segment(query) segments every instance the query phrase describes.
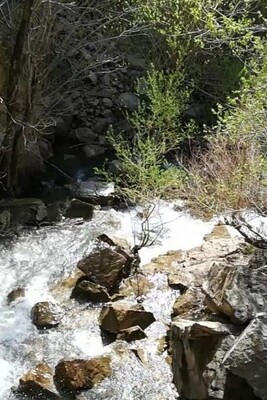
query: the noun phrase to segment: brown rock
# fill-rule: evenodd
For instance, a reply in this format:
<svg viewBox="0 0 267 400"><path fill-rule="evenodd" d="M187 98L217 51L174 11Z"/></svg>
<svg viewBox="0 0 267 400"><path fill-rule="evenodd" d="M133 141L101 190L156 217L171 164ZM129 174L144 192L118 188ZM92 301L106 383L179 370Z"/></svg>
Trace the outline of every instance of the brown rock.
<svg viewBox="0 0 267 400"><path fill-rule="evenodd" d="M7 295L7 300L8 304L9 304L20 298L26 297L25 296L25 289L23 288L17 288L13 290Z"/></svg>
<svg viewBox="0 0 267 400"><path fill-rule="evenodd" d="M81 301L98 302L107 302L111 300L111 299L105 287L102 286L89 281L87 279L81 278L77 283L75 287L72 292L71 297Z"/></svg>
<svg viewBox="0 0 267 400"><path fill-rule="evenodd" d="M155 321L155 319L152 313L146 311L139 306L130 306L126 304L111 304L102 308L99 319L101 328L108 331L112 333L118 333L125 329L138 325L140 328L145 329L151 324Z"/></svg>
<svg viewBox="0 0 267 400"><path fill-rule="evenodd" d="M43 363L36 366L36 367L28 372L20 378L19 385L17 392L24 395L30 396L30 398L36 398L45 400L60 400L60 396L56 392L55 386L54 386L52 370L47 364Z"/></svg>
<svg viewBox="0 0 267 400"><path fill-rule="evenodd" d="M64 391L68 391L73 392L80 391L93 388L93 386L112 374L111 363L110 357L102 356L103 357L98 357L87 360L80 359L68 361L63 360L58 363L55 369L55 376L54 378L57 385Z"/></svg>
<svg viewBox="0 0 267 400"><path fill-rule="evenodd" d="M111 291L118 287L123 277L128 264L129 260L126 255L120 254L117 250L109 248L105 248L93 251L92 253L80 261L77 266L81 271L85 273L89 280L95 283L105 287L110 291Z"/></svg>
<svg viewBox="0 0 267 400"><path fill-rule="evenodd" d="M173 308L173 316L175 317L179 316L184 318L190 316L195 318L200 316L201 314L204 310L204 304L205 296L201 291L200 289L195 288L193 289L189 289L183 294L178 297L175 302Z"/></svg>
<svg viewBox="0 0 267 400"><path fill-rule="evenodd" d="M31 316L33 324L39 329L47 329L52 328L58 326L63 316L62 311L58 306L52 303L48 302L39 302L34 305L31 311Z"/></svg>
<svg viewBox="0 0 267 400"><path fill-rule="evenodd" d="M226 227L227 226L221 225L216 225L213 229L210 234L205 235L204 240L207 241L217 240L224 239L231 239L231 236L229 232Z"/></svg>
<svg viewBox="0 0 267 400"><path fill-rule="evenodd" d="M118 339L126 340L127 342L131 342L136 340L140 340L146 338L147 336L144 331L139 327L141 326L134 326L127 329L121 330L121 332L119 336L118 334Z"/></svg>
<svg viewBox="0 0 267 400"><path fill-rule="evenodd" d="M121 285L119 291L120 295L122 295L126 297L131 295L138 296L142 296L148 293L154 286L153 284L148 278L141 274L135 274L135 275L124 280Z"/></svg>

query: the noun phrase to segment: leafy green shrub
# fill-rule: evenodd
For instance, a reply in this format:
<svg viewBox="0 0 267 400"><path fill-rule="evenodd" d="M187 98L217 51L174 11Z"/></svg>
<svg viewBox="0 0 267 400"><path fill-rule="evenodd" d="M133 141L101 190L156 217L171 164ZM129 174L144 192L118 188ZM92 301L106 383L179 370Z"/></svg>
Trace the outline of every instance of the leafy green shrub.
<svg viewBox="0 0 267 400"><path fill-rule="evenodd" d="M105 178L115 180L121 191L134 201L145 201L157 197L165 197L170 196L171 192L180 185L184 173L176 167L165 168L166 162L165 157L167 153L177 149L193 129L192 124L182 128L181 121L181 115L185 109L190 92L183 84L183 75L180 71L167 74L153 69L145 80L139 82L137 89L139 104L138 109L127 117L132 127L132 133L130 137L124 132L118 134L111 130L109 134L109 139L114 149L121 166L121 175L116 178L104 171Z"/></svg>

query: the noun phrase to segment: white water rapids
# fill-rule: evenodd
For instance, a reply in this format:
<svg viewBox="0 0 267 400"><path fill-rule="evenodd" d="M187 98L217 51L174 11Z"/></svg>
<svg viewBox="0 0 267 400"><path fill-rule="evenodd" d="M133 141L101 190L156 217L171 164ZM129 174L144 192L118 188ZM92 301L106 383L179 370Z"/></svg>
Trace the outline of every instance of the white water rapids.
<svg viewBox="0 0 267 400"><path fill-rule="evenodd" d="M10 391L12 386L17 386L21 375L40 362L46 362L53 368L60 359L83 358L111 352L113 373L111 378L106 379L91 390L80 394L77 399L120 400L175 400L178 394L173 386L170 368L165 359L167 354L157 355L157 339L165 335L176 293L169 289L162 290L162 285L167 278L158 273L152 277L155 287L145 298L143 302L145 309L153 312L156 320L146 331L148 338L129 344L123 344L124 348L142 348L146 351L147 363L142 364L132 351L120 352L120 345L116 343L104 346L102 342L98 325L99 306L87 304L82 305L65 298L54 298L50 288L74 270L78 261L90 252L93 239L102 233L111 234L128 240L131 245L141 229L136 210L121 212L110 210L95 212L93 220L79 224L66 220L54 226L26 232L8 242L0 244L0 279L1 283L0 304L0 400L14 399ZM142 264L149 262L152 258L169 250L188 249L201 244L204 235L212 230L213 223L206 223L192 218L184 212L174 211L173 206L165 203L159 203L155 210L150 227L156 232L161 226L160 235L154 245L141 251ZM60 304L64 308L65 316L61 325L55 329L39 332L31 322L30 313L31 308L36 301L52 300ZM9 292L16 287L26 287L26 297L9 305L6 299Z"/></svg>

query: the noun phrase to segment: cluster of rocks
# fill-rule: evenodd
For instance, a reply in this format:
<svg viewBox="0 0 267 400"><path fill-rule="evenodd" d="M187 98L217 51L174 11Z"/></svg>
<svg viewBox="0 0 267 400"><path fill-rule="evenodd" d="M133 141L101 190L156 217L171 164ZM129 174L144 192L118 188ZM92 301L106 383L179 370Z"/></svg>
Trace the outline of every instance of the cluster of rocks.
<svg viewBox="0 0 267 400"><path fill-rule="evenodd" d="M116 301L128 295L131 285L131 269L135 259L129 248L122 247L120 243L124 241L102 234L96 241L95 247L90 254L78 262L76 272L71 276L65 279L55 290L64 287L72 290L70 297L80 302L101 303L108 303L103 305L99 317L99 325L102 331L126 342L130 342L146 338L145 329L155 321L154 315L150 312L146 311L141 304L132 304ZM103 355L89 359L64 359L59 361L54 370L48 365L44 363L40 363L20 378L19 386L13 391L19 395L25 395L31 398L50 399L62 399L69 395L74 396L84 390L88 390L112 374L112 361L110 356ZM64 318L64 307L49 301L37 302L32 308L31 313L32 322L40 332L50 329L58 329ZM8 294L8 304L26 295L23 288L17 288ZM143 280L141 285L145 291L150 286ZM133 284L133 293L137 289ZM141 357L137 351L137 357Z"/></svg>
<svg viewBox="0 0 267 400"><path fill-rule="evenodd" d="M163 270L168 265L169 284L173 287L179 288L181 292L173 307L173 321L170 328L170 349L172 357L172 366L174 381L180 395L184 398L190 400L248 400L267 399L267 389L265 378L267 371L267 365L265 361L267 350L267 314L266 257L261 257L263 263L255 262L255 256L250 255L251 249L238 239L232 239L223 226L217 226L212 233L206 237L206 241L201 247L185 252L174 252L162 257L147 267L153 270Z"/></svg>

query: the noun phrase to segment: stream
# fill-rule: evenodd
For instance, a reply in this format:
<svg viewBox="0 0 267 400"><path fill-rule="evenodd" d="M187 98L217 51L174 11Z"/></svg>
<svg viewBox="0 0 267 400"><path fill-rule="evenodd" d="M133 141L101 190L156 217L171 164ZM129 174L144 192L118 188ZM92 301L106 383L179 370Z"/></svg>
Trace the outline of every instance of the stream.
<svg viewBox="0 0 267 400"><path fill-rule="evenodd" d="M17 386L21 375L40 362L45 362L54 368L60 359L86 358L102 354L111 354L113 374L92 389L78 395L76 399L121 400L173 400L179 397L172 381L171 368L166 361L166 352L160 354L157 349L159 339L166 335L173 303L179 293L167 287L165 275L159 273L149 276L155 287L142 299L145 309L154 313L156 321L146 329L147 338L131 343L117 341L111 344L103 344L97 319L102 305L81 304L69 299L69 293L54 290L60 281L74 271L78 261L90 252L94 239L102 233L110 234L127 240L130 245L138 243L141 227L138 209L123 211L111 209L96 211L92 220L87 222L72 220L65 220L51 227L45 227L24 232L10 241L0 244L0 276L1 282L0 305L0 400L16 399L10 389ZM204 236L212 230L214 222L205 222L192 218L184 211L175 211L172 203L158 202L151 218L150 227L156 239L153 246L140 250L142 266L153 258L170 250L187 249L200 245ZM64 310L64 319L58 328L41 332L31 323L30 312L35 302L49 300L60 304ZM7 295L12 289L23 286L26 290L25 297L7 305ZM141 362L131 349L144 349L145 361ZM136 299L130 297L122 301L136 304Z"/></svg>

